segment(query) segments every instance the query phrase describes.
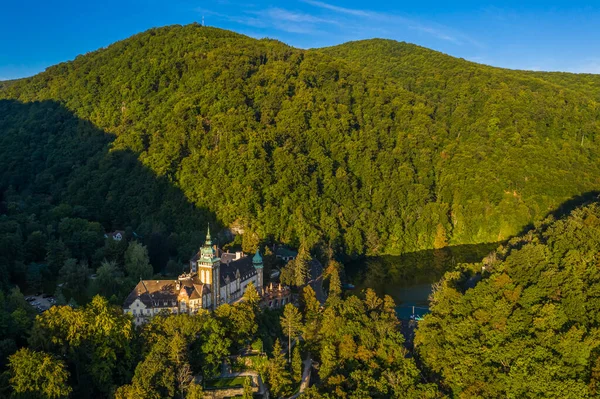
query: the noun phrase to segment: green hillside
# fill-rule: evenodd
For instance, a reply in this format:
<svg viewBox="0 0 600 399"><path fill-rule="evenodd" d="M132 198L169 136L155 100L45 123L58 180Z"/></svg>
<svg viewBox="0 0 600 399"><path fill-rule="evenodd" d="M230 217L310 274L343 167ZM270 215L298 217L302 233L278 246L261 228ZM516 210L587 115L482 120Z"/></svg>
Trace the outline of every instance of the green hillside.
<svg viewBox="0 0 600 399"><path fill-rule="evenodd" d="M154 29L53 67L36 76L14 82L0 90L0 98L26 104L37 100L57 105L107 135L111 153L130 153L153 175L177 189L192 206L225 226L235 223L244 227L244 247L251 248L260 240L270 239L313 248L316 244L347 255L401 253L447 245L504 241L532 222L543 218L568 199L600 188L598 82L595 76L520 72L474 64L413 45L383 40L355 42L327 49L299 50L274 40L258 40L219 29L190 25ZM1 190L13 186L19 193L37 190L41 179L53 194L47 201L62 201L85 208L92 219L101 221L107 228L138 227L145 209L144 190L123 190L120 207L111 211L121 218L116 225L98 212L98 199L105 198L111 190L95 182L101 178L102 164L75 175L97 191L92 202L78 192L75 176L50 169L46 160L46 135L32 135L24 116L1 116L3 140L13 142L26 138L38 151L33 159L29 146L0 145ZM159 201L152 209L153 231L182 232L190 229L183 214L165 211ZM54 135L93 153L95 144L76 134L64 139L59 128ZM139 185L126 173L117 173L120 187Z"/></svg>

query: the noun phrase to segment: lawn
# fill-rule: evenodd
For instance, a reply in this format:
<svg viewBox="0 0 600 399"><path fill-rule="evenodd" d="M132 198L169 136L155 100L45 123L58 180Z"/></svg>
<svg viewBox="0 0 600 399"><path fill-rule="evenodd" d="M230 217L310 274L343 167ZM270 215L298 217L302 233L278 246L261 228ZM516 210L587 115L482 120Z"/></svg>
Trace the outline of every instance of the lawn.
<svg viewBox="0 0 600 399"><path fill-rule="evenodd" d="M240 377L224 378L216 379L207 381L206 386L208 388L223 388L242 387L246 378L251 378L246 376L238 376Z"/></svg>

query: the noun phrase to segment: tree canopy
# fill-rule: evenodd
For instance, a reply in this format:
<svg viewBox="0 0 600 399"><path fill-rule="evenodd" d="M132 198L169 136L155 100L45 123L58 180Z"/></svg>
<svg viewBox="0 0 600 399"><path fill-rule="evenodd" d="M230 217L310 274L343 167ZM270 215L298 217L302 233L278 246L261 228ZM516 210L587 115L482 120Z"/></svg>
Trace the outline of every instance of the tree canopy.
<svg viewBox="0 0 600 399"><path fill-rule="evenodd" d="M574 211L566 218L558 220L548 219L536 229L514 240L481 263L470 265L462 271L449 272L440 283L432 298L432 312L420 322L415 341L415 346L425 365L438 374L441 382L456 397L484 397L488 398L515 397L592 398L598 395L599 350L600 346L599 326L600 304L598 297L600 282L598 259L600 252L600 205L596 203ZM470 289L473 274L483 269L483 279Z"/></svg>

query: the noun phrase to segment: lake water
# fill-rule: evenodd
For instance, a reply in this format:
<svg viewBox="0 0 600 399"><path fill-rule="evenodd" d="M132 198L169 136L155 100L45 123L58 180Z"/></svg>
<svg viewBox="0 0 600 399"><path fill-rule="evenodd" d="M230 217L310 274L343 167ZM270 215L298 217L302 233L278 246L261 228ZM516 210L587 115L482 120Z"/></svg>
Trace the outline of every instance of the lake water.
<svg viewBox="0 0 600 399"><path fill-rule="evenodd" d="M398 316L402 319L408 319L414 313L418 317L428 312L429 298L432 291L432 286L440 280L446 272L454 269L459 263L478 263L488 254L499 246L497 242L488 244L466 245L448 247L441 250L427 250L395 256L389 255L363 258L352 262L346 262L345 269L350 282L356 286L355 290L360 291L366 288L372 288L380 295L390 295L397 305Z"/></svg>

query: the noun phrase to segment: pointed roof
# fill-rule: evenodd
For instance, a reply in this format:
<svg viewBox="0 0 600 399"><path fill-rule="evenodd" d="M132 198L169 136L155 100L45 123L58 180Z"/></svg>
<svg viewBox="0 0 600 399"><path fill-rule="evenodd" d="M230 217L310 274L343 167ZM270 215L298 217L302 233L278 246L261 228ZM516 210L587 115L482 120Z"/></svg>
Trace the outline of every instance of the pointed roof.
<svg viewBox="0 0 600 399"><path fill-rule="evenodd" d="M262 267L263 260L261 255L260 254L259 249L257 249L255 254L252 260L253 265L255 265L255 267L259 265Z"/></svg>
<svg viewBox="0 0 600 399"><path fill-rule="evenodd" d="M207 230L207 234L205 242L205 246L212 246L212 241L210 233L210 224L208 224Z"/></svg>
<svg viewBox="0 0 600 399"><path fill-rule="evenodd" d="M216 263L218 261L218 257L212 243L212 240L210 234L210 226L208 226L207 234L206 239L204 244L199 251L200 255L199 260L206 262Z"/></svg>

